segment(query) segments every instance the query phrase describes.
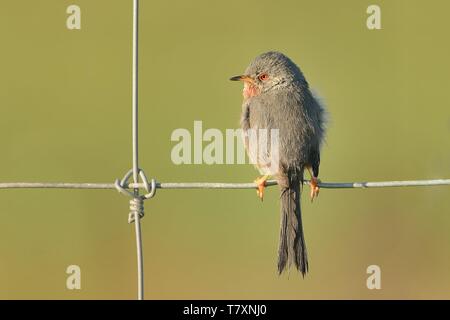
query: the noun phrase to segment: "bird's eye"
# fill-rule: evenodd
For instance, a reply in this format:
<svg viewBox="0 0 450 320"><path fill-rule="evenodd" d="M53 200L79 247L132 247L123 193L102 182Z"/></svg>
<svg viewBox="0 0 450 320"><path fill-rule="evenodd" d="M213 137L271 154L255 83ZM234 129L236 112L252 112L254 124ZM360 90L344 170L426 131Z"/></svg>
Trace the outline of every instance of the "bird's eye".
<svg viewBox="0 0 450 320"><path fill-rule="evenodd" d="M268 80L269 78L268 74L264 73L258 76L259 80L264 81Z"/></svg>

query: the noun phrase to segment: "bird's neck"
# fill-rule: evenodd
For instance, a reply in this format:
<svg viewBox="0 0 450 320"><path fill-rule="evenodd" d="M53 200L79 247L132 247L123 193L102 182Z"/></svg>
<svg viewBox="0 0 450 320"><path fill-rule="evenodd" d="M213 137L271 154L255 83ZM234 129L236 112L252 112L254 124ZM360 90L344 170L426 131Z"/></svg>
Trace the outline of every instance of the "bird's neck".
<svg viewBox="0 0 450 320"><path fill-rule="evenodd" d="M249 83L245 83L244 85L243 94L245 100L258 95L260 94L260 90L254 85Z"/></svg>

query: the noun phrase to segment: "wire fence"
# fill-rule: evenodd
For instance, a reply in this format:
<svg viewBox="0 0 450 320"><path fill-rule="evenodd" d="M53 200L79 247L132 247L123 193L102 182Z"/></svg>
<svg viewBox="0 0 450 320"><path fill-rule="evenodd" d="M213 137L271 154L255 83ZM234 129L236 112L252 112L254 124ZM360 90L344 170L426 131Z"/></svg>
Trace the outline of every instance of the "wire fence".
<svg viewBox="0 0 450 320"><path fill-rule="evenodd" d="M337 182L333 183L327 182L319 182L319 187L326 189L373 188L398 187L422 187L435 186L450 185L450 179L435 179L432 180L389 181L369 182ZM0 183L0 189L95 189L99 190L104 189L116 189L116 184L112 183L59 183L23 182L14 182L12 183ZM154 186L158 189L254 189L258 186L254 183L228 183L198 182L176 183L164 183L156 182ZM144 183L130 183L123 186L126 189L134 189L138 188L145 189ZM269 180L265 182L268 187L277 185L276 180ZM305 180L305 184L309 184L310 180Z"/></svg>
<svg viewBox="0 0 450 320"><path fill-rule="evenodd" d="M156 189L254 189L258 186L254 183L216 183L206 182L168 183L158 182L154 179L148 180L143 170L139 168L138 153L138 55L139 0L133 0L133 38L132 45L133 55L132 80L132 169L127 172L123 178L112 183L77 183L47 182L18 182L0 183L0 189L85 189L98 190L107 189L116 190L130 197L130 212L128 222L135 224L137 260L138 300L144 299L144 266L142 248L141 226L140 221L144 214L144 200L152 198L156 193ZM319 182L319 187L329 189L368 188L403 187L422 187L450 185L450 179L436 179L431 180L392 181L374 182L339 182L333 183ZM276 180L269 180L265 182L268 187L277 185ZM144 194L140 194L141 190L145 190ZM309 184L309 179L304 182Z"/></svg>

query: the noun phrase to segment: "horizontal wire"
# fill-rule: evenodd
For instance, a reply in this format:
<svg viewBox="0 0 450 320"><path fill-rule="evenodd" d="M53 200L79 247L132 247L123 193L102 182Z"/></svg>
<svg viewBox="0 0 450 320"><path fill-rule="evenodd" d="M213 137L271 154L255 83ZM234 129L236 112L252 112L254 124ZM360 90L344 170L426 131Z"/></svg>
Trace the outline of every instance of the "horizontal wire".
<svg viewBox="0 0 450 320"><path fill-rule="evenodd" d="M372 182L340 182L332 183L320 182L319 187L326 189L370 188L399 187L441 186L442 185L450 185L450 179L437 179L433 180L392 181ZM53 183L31 182L14 182L10 183L0 183L0 189L86 189L116 189L114 183ZM159 189L252 189L256 188L256 183L204 183L200 182L182 183L161 183L157 182L155 186ZM130 183L124 187L129 189L138 188L144 188L144 183ZM276 180L267 180L265 186L272 186L277 185ZM309 184L309 179L304 182Z"/></svg>

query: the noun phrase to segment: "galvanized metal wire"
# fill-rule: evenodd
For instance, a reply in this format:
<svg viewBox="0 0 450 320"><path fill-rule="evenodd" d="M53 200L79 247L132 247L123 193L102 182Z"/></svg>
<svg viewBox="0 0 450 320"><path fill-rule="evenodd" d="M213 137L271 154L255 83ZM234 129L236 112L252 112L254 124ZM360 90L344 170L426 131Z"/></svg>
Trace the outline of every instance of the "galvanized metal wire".
<svg viewBox="0 0 450 320"><path fill-rule="evenodd" d="M375 188L398 187L425 187L450 185L450 179L435 179L431 180L419 180L397 181L361 182L319 182L319 186L324 189ZM99 190L106 189L116 189L116 183L71 183L49 182L45 183L41 182L11 182L7 183L0 183L0 189L95 189ZM256 183L243 183L187 182L171 182L165 183L152 180L152 186L149 190L158 189L252 189L256 188ZM128 183L123 185L123 189L131 189L138 188L145 189L145 183ZM276 180L268 180L265 185L268 187L277 185ZM309 180L305 180L305 184L309 184Z"/></svg>
<svg viewBox="0 0 450 320"><path fill-rule="evenodd" d="M139 5L139 0L133 0L133 39L132 43L133 47L133 65L132 70L133 74L132 87L132 135L133 157L133 179L134 183L138 183L139 175L138 150L138 47ZM134 188L134 197L132 201L130 201L132 211L133 217L128 219L129 223L134 220L135 226L137 257L138 281L138 300L144 300L144 272L141 231L140 220L143 215L144 206L143 201L139 196L139 188Z"/></svg>

